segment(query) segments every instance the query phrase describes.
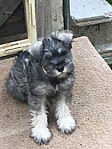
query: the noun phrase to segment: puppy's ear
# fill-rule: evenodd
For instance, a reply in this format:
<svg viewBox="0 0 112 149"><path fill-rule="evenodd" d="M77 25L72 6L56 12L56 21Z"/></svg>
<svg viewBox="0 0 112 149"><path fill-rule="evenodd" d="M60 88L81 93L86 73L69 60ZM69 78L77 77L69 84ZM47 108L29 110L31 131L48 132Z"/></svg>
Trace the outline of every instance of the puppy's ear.
<svg viewBox="0 0 112 149"><path fill-rule="evenodd" d="M36 59L39 61L40 60L41 60L43 52L42 51L43 45L42 40L43 39L39 40L30 46L28 50L31 55Z"/></svg>
<svg viewBox="0 0 112 149"><path fill-rule="evenodd" d="M73 37L73 33L71 31L67 30L65 30L65 31L53 33L53 36L59 39L63 44L67 45L71 44Z"/></svg>

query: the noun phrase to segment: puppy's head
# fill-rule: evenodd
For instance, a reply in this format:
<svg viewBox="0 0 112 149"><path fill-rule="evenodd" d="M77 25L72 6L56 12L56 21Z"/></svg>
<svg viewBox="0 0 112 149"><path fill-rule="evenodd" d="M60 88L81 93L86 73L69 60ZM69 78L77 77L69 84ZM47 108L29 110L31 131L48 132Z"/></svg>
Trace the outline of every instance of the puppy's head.
<svg viewBox="0 0 112 149"><path fill-rule="evenodd" d="M69 31L64 31L62 32L57 32L53 33L49 36L45 38L40 41L40 46L37 47L39 47L38 50L35 50L35 54L38 58L39 60L41 57L41 63L43 71L49 76L52 77L62 78L67 76L68 75L73 72L74 66L72 61L71 46L73 44L71 44L73 36L73 34Z"/></svg>

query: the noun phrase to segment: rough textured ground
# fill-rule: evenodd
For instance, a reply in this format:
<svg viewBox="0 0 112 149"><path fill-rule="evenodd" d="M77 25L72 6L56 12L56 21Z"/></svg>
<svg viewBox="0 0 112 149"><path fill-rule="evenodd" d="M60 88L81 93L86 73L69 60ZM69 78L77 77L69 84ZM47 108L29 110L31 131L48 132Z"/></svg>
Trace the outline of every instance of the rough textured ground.
<svg viewBox="0 0 112 149"><path fill-rule="evenodd" d="M73 49L74 59L76 67L76 82L74 88L74 94L71 109L73 115L77 121L77 126L76 130L73 134L68 136L66 135L60 134L57 130L55 125L52 126L51 129L53 133L53 138L49 144L50 145L45 145L41 146L37 145L30 137L30 127L29 122L30 118L28 114L28 110L26 104L15 100L10 97L7 93L4 85L6 76L10 68L12 63L12 59L9 59L0 61L0 149L112 149L112 72L108 66L96 51L89 41L86 37L82 37L74 40L73 45Z"/></svg>

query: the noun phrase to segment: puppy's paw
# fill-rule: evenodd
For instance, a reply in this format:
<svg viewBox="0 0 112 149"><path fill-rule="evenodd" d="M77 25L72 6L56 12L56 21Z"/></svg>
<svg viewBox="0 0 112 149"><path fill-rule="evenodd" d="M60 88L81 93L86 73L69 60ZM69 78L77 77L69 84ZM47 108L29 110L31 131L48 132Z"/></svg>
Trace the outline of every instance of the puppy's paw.
<svg viewBox="0 0 112 149"><path fill-rule="evenodd" d="M68 135L72 133L75 129L76 128L76 124L72 116L64 116L62 117L64 118L60 119L57 120L58 130Z"/></svg>
<svg viewBox="0 0 112 149"><path fill-rule="evenodd" d="M50 131L47 127L43 128L39 129L41 128L34 126L36 127L32 128L32 132L31 137L34 138L35 141L39 144L40 144L40 145L49 143L52 136L52 135Z"/></svg>

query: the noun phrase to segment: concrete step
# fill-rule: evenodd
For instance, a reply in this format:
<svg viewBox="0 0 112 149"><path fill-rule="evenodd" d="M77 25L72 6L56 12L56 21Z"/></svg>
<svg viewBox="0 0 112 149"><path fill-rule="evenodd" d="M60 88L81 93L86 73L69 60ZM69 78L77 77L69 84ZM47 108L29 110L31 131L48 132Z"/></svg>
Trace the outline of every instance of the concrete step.
<svg viewBox="0 0 112 149"><path fill-rule="evenodd" d="M107 64L98 53L95 49L90 42L87 37L82 37L74 39L72 53L73 51L73 56L76 68L75 73L76 79L73 91L73 99L71 107L71 112L73 116L77 121L77 127L74 133L68 136L60 133L58 131L56 128L56 124L50 125L50 128L53 134L53 138L47 146L46 145L40 146L36 144L30 136L30 123L29 125L30 118L27 105L14 99L6 92L5 83L6 77L10 69L14 59L8 59L0 61L0 121L0 149L76 149L74 148L81 149L112 149L112 89L112 72Z"/></svg>
<svg viewBox="0 0 112 149"><path fill-rule="evenodd" d="M70 0L70 16L71 16L73 20L76 25L81 26L85 26L90 25L97 24L105 22L108 22L112 20L112 8L110 4L105 0L86 0L88 1L84 0Z"/></svg>
<svg viewBox="0 0 112 149"><path fill-rule="evenodd" d="M105 0L70 0L70 28L74 33L74 37L87 36L95 47L99 52L106 51L109 49L111 52L112 48L112 12L112 8L110 4ZM112 61L108 61L108 63L112 63ZM106 58L105 59L107 62ZM111 58L110 60L112 60ZM107 56L108 58L108 55Z"/></svg>

